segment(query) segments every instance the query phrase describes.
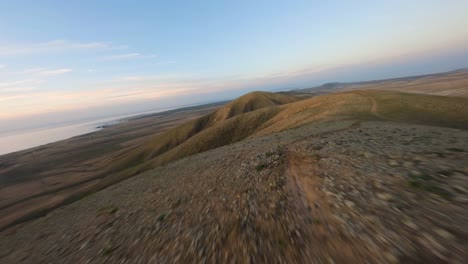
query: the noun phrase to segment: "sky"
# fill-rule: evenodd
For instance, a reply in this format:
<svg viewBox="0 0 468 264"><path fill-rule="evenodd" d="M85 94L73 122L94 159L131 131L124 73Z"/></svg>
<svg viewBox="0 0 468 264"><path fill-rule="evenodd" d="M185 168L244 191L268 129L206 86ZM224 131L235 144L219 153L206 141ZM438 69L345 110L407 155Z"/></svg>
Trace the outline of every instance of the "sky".
<svg viewBox="0 0 468 264"><path fill-rule="evenodd" d="M0 131L60 122L82 120L229 99L249 91L260 90L270 91L312 87L327 82L369 80L439 72L468 67L468 1L425 0L401 1L274 1L202 1L118 1L47 1L0 0Z"/></svg>

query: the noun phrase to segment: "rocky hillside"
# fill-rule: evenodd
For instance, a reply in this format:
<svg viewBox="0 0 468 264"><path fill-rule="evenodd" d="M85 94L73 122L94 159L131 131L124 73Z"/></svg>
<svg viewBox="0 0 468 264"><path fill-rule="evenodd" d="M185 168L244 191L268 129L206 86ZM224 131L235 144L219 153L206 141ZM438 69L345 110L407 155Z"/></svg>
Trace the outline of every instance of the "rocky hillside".
<svg viewBox="0 0 468 264"><path fill-rule="evenodd" d="M123 174L137 174L160 165L191 155L239 141L246 138L269 134L304 125L315 121L354 118L365 120L384 120L462 128L468 128L468 98L437 96L373 90L340 93L320 96L295 102L294 98L276 94L263 92L256 92L243 96L215 112L173 129L163 134L158 135L130 153L126 153L122 160L117 160L111 172L119 171Z"/></svg>
<svg viewBox="0 0 468 264"><path fill-rule="evenodd" d="M467 259L468 217L468 130L379 120L346 118L337 120L323 120L281 132L249 139L175 161L114 185L74 203L56 210L44 217L0 234L0 263L174 263L227 263L446 263L463 263Z"/></svg>
<svg viewBox="0 0 468 264"><path fill-rule="evenodd" d="M414 94L388 91L368 90L364 91L353 91L319 96L300 100L294 97L278 94L257 92L246 95L213 112L155 135L150 135L111 155L99 160L99 170L94 171L89 169L96 165L90 160L86 161L86 171L69 168L75 170L72 180L68 185L60 185L63 181L60 177L61 170L54 171L52 177L41 180L41 174L33 184L25 183L28 188L19 185L14 189L3 188L1 194L11 198L1 209L3 215L0 219L0 228L5 228L24 221L36 218L57 207L79 200L85 196L112 185L128 178L193 155L248 139L254 139L317 123L332 122L347 122L351 120L358 122L378 121L405 124L414 124L463 129L468 129L468 98ZM48 189L42 192L32 188L38 184L46 183ZM19 198L15 198L15 189L23 192ZM83 177L84 173L88 173L88 177Z"/></svg>

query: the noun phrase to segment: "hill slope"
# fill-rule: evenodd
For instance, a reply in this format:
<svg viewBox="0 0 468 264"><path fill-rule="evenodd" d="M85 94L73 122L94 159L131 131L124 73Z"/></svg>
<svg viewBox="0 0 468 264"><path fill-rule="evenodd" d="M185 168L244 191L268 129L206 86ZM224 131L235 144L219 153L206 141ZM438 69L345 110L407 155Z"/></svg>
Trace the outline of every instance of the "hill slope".
<svg viewBox="0 0 468 264"><path fill-rule="evenodd" d="M461 69L459 70L418 76L414 76L381 80L366 81L362 82L340 83L328 83L317 87L306 89L297 90L303 92L307 92L315 94L321 94L342 91L356 90L373 89L381 89L417 93L437 95L468 97L468 69Z"/></svg>
<svg viewBox="0 0 468 264"><path fill-rule="evenodd" d="M0 209L3 215L0 219L0 228L8 226L32 218L59 206L81 198L85 195L107 187L127 178L188 156L240 141L247 138L255 138L319 122L353 120L358 123L371 120L399 122L468 129L468 99L464 98L426 95L387 91L367 90L365 91L353 91L314 97L309 99L299 100L293 97L278 94L258 92L246 95L211 113L156 135L147 137L134 147L125 149L114 155L106 157L106 161L94 175L83 179L76 175L77 181L69 186L62 186L55 192L53 188L14 200ZM10 195L11 191L4 187L5 195Z"/></svg>
<svg viewBox="0 0 468 264"><path fill-rule="evenodd" d="M252 123L262 122L260 119L267 119L271 116L271 112L265 111L265 115L254 115L251 120L240 121L244 118L233 119L238 116L254 111L266 108L272 108L276 106L286 104L297 101L297 98L285 95L265 92L253 92L240 97L214 112L174 128L162 134L156 135L139 148L133 150L129 153L125 153L124 157L115 162L116 165L110 169L107 173L116 172L128 167L132 167L164 155L158 159L163 161L154 163L158 163L174 160L181 157L241 140L251 134L256 126L251 126ZM203 135L209 134L213 138L206 140L204 136L197 135L206 130L215 131L218 133L203 133ZM182 146L185 142L192 138L191 142ZM232 129L236 127L235 131L227 131ZM248 124L248 128L244 126ZM172 154L175 152L179 154Z"/></svg>
<svg viewBox="0 0 468 264"><path fill-rule="evenodd" d="M114 185L8 233L0 234L0 262L79 263L147 263L151 262L214 263L330 263L463 263L468 256L467 237L468 167L468 134L466 130L355 118L319 120L298 128L260 137L255 137L175 161Z"/></svg>
<svg viewBox="0 0 468 264"><path fill-rule="evenodd" d="M125 157L127 161L118 164L125 166L132 165L129 171L123 172L137 174L160 165L191 155L228 144L240 141L245 138L266 135L318 121L355 118L365 120L385 120L460 128L468 128L468 99L464 98L426 95L374 90L354 91L321 96L295 102L294 99L270 93L257 93L249 94L213 113L188 123L157 136L140 149L135 150ZM270 99L274 96L278 97L280 104ZM249 102L262 102L256 105Z"/></svg>

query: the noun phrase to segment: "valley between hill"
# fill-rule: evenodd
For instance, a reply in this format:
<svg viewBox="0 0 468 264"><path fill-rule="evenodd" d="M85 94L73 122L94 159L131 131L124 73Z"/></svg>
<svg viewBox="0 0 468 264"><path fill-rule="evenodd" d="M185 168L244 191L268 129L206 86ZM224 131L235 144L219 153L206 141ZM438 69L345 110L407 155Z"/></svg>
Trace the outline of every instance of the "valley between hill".
<svg viewBox="0 0 468 264"><path fill-rule="evenodd" d="M1 186L0 257L1 262L110 262L240 262L326 262L345 263L442 262L461 263L467 258L468 220L468 98L369 89L349 91L315 96L305 94L253 92L226 104L208 106L133 121L132 126L124 125L26 151L0 157Z"/></svg>
<svg viewBox="0 0 468 264"><path fill-rule="evenodd" d="M43 263L60 262L89 263L150 262L266 262L271 263L290 262L381 263L410 262L438 263L442 262L461 263L468 257L467 238L468 166L468 130L377 121L340 120L319 122L283 132L250 139L178 160L119 183L55 211L20 228L3 233L0 239L0 255L3 263L28 262Z"/></svg>

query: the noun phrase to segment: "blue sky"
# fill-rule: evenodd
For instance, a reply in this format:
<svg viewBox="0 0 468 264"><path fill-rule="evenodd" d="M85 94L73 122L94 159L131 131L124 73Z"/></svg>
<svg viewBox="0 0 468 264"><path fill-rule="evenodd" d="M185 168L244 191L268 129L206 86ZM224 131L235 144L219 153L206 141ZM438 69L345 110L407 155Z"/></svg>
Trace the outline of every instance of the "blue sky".
<svg viewBox="0 0 468 264"><path fill-rule="evenodd" d="M210 1L0 1L0 118L4 125L40 118L43 122L72 117L86 118L95 115L123 114L173 106L230 98L252 90L269 90L308 87L331 81L356 81L444 71L468 66L468 1Z"/></svg>

